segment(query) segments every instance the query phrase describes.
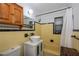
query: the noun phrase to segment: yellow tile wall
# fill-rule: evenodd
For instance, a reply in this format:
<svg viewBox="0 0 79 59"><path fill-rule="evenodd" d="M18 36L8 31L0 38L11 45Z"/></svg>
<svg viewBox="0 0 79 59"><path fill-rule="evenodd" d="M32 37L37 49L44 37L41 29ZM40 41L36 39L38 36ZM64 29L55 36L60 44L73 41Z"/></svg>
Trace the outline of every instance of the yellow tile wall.
<svg viewBox="0 0 79 59"><path fill-rule="evenodd" d="M73 48L77 49L79 52L79 40L73 38ZM74 32L73 34L77 36L78 38L79 36L79 32L75 31Z"/></svg>
<svg viewBox="0 0 79 59"><path fill-rule="evenodd" d="M42 24L41 27L41 38L43 39L44 43L44 51L48 53L50 53L51 51L51 53L56 55L60 55L60 35L58 34L53 34L53 24ZM51 39L55 41L54 42L50 42Z"/></svg>
<svg viewBox="0 0 79 59"><path fill-rule="evenodd" d="M1 52L9 48L14 47L15 47L22 44L29 39L27 38L29 37L25 38L24 35L26 33L30 34L32 32L22 31L16 31L18 32L15 31L13 32L0 32L0 52Z"/></svg>
<svg viewBox="0 0 79 59"><path fill-rule="evenodd" d="M53 33L53 24L42 24L34 23L36 24L35 27L35 31L20 31L6 32L0 32L0 52L1 52L9 48L14 47L15 47L22 44L29 39L27 38L29 37L25 38L24 35L26 33L30 34L31 32L34 33L36 34L34 35L40 35L42 40L43 40L44 47L44 51L50 53L58 55L60 55L60 35L54 34ZM73 39L73 48L77 49L79 52L79 45L78 47L79 43L79 40L77 40ZM79 32L75 32L73 33L79 37ZM22 50L21 55L23 55L23 47L22 45ZM50 42L51 39L55 41L54 42Z"/></svg>
<svg viewBox="0 0 79 59"><path fill-rule="evenodd" d="M40 31L39 24L36 24L35 27L35 31L16 31L4 32L0 32L0 52L4 51L10 48L15 47L19 45L21 45L22 46L21 51L21 55L23 55L23 43L26 41L28 41L29 37L26 37L25 39L24 34L26 33L31 34L29 33L34 33L36 35L40 35Z"/></svg>

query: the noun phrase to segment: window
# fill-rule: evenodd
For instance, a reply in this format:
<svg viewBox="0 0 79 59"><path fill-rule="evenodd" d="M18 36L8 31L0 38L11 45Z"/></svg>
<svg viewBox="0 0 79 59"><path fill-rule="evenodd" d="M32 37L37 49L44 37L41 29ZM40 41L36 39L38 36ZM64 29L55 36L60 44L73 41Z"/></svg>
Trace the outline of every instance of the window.
<svg viewBox="0 0 79 59"><path fill-rule="evenodd" d="M63 23L63 17L55 17L54 22L53 29L53 33L56 34L61 34Z"/></svg>

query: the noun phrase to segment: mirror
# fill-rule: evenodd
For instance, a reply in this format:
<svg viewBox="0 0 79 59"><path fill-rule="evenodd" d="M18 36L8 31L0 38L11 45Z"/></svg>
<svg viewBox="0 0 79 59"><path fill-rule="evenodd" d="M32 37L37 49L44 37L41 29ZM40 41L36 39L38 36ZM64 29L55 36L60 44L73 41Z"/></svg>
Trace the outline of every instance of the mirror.
<svg viewBox="0 0 79 59"><path fill-rule="evenodd" d="M35 30L35 24L34 19L26 16L24 16L24 24L22 28L22 30L30 30L28 31L32 30Z"/></svg>

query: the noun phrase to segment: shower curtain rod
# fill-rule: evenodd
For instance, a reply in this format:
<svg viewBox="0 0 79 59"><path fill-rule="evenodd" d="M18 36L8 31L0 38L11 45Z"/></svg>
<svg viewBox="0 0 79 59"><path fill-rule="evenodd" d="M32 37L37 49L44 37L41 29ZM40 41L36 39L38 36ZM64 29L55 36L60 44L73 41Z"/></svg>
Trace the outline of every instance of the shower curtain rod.
<svg viewBox="0 0 79 59"><path fill-rule="evenodd" d="M65 10L73 7L67 7L59 10L49 12L42 14L36 15L36 17L48 14L60 11Z"/></svg>

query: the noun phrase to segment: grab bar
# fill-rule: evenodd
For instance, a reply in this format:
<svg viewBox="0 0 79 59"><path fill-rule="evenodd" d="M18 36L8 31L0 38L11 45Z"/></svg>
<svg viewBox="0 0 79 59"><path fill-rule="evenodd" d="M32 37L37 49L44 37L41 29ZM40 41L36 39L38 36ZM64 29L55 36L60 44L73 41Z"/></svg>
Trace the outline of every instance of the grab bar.
<svg viewBox="0 0 79 59"><path fill-rule="evenodd" d="M79 38L75 35L70 36L74 38L78 40L79 40Z"/></svg>

